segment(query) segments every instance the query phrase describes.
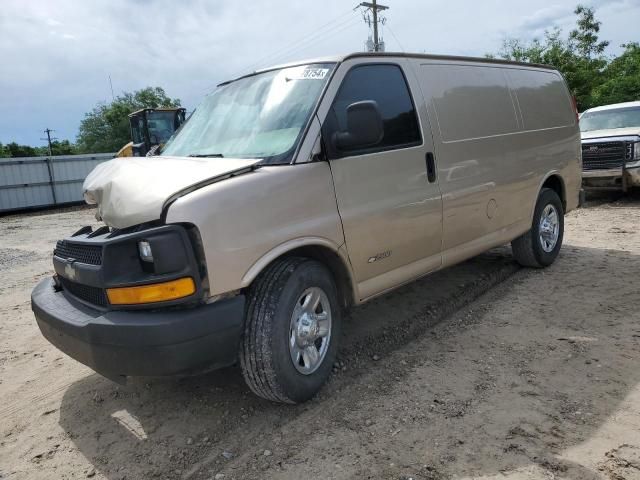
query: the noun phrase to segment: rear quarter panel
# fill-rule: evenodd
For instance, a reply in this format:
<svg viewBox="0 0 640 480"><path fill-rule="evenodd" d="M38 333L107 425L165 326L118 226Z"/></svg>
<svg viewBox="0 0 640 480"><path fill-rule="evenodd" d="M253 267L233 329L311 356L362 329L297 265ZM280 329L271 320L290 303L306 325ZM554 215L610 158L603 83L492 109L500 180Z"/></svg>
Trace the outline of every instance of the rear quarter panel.
<svg viewBox="0 0 640 480"><path fill-rule="evenodd" d="M530 218L533 214L538 191L546 179L553 174L559 175L563 181L565 191L566 211L571 211L578 206L581 181L581 151L580 132L570 93L562 75L558 71L521 67L512 67L507 72L514 99L520 115L522 128L516 139L511 156L523 164L531 167L538 181L533 187L533 196L529 206Z"/></svg>
<svg viewBox="0 0 640 480"><path fill-rule="evenodd" d="M552 175L559 175L564 183L567 211L577 207L581 179L579 131L569 92L561 75L553 70L514 65L455 60L430 60L416 59L414 66L420 81L433 131L440 185L443 197L443 264L449 265L499 244L503 244L529 230L538 193L545 180Z"/></svg>

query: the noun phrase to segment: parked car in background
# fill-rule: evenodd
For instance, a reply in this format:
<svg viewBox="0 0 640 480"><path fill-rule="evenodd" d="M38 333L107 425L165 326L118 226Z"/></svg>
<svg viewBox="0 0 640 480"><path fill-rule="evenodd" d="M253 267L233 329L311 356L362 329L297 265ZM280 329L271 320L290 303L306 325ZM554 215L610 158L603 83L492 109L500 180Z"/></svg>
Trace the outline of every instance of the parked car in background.
<svg viewBox="0 0 640 480"><path fill-rule="evenodd" d="M636 101L597 107L584 111L580 117L580 127L582 140L583 184L586 189L610 189L626 191L633 187L640 187L640 101Z"/></svg>
<svg viewBox="0 0 640 480"><path fill-rule="evenodd" d="M43 335L61 350L108 377L167 375L240 363L247 384L258 395L277 402L296 403L313 397L329 375L337 352L343 309L363 303L420 277L511 241L515 260L528 267L546 267L556 260L563 240L564 214L578 206L580 186L580 133L575 109L562 74L550 67L495 60L426 55L361 53L271 68L221 84L166 145L161 156L116 159L98 166L84 181L85 195L106 225L95 231L86 226L57 244L53 258L56 276L42 281L32 293L32 307Z"/></svg>

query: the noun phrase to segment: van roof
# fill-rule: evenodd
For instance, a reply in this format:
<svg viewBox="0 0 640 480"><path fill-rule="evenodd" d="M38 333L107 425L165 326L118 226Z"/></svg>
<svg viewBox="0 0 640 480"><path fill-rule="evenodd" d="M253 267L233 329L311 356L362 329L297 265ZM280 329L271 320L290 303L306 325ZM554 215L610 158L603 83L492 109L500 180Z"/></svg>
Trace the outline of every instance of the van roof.
<svg viewBox="0 0 640 480"><path fill-rule="evenodd" d="M425 54L405 52L357 52L343 56L341 60L360 57L394 57L417 58L440 60L454 60L489 63L515 65L548 69L555 70L555 67L549 65L521 62L509 60L485 57L477 57L433 54Z"/></svg>
<svg viewBox="0 0 640 480"><path fill-rule="evenodd" d="M582 113L601 111L612 110L631 107L640 107L640 101L632 101L630 102L626 102L607 105L591 108Z"/></svg>
<svg viewBox="0 0 640 480"><path fill-rule="evenodd" d="M334 62L338 63L349 59L363 57L369 57L373 58L380 57L385 58L390 57L413 58L418 58L436 60L447 60L496 64L516 65L521 66L555 70L556 68L549 65L521 62L494 58L445 55L412 53L400 52L355 52L353 53L308 59L281 64L259 69L236 78L220 83L219 86L232 82L239 79L259 73L281 68L312 63L327 63Z"/></svg>

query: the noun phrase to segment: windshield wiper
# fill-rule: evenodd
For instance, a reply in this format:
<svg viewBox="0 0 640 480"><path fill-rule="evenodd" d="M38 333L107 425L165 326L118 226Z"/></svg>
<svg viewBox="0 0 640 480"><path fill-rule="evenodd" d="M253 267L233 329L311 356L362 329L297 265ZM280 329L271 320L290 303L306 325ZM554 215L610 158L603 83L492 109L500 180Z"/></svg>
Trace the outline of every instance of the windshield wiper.
<svg viewBox="0 0 640 480"><path fill-rule="evenodd" d="M208 158L223 158L224 156L223 154L219 153L209 153L207 154L192 154L188 155L189 157Z"/></svg>

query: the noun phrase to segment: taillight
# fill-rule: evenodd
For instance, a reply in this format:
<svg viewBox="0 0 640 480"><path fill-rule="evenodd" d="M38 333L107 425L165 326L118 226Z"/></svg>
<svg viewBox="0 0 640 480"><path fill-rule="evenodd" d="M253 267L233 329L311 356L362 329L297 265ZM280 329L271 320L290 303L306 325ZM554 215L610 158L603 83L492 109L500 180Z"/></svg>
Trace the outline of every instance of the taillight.
<svg viewBox="0 0 640 480"><path fill-rule="evenodd" d="M571 95L573 109L576 116L576 120L578 123L579 119L579 112L577 106L577 102L576 97L572 95L572 97Z"/></svg>

